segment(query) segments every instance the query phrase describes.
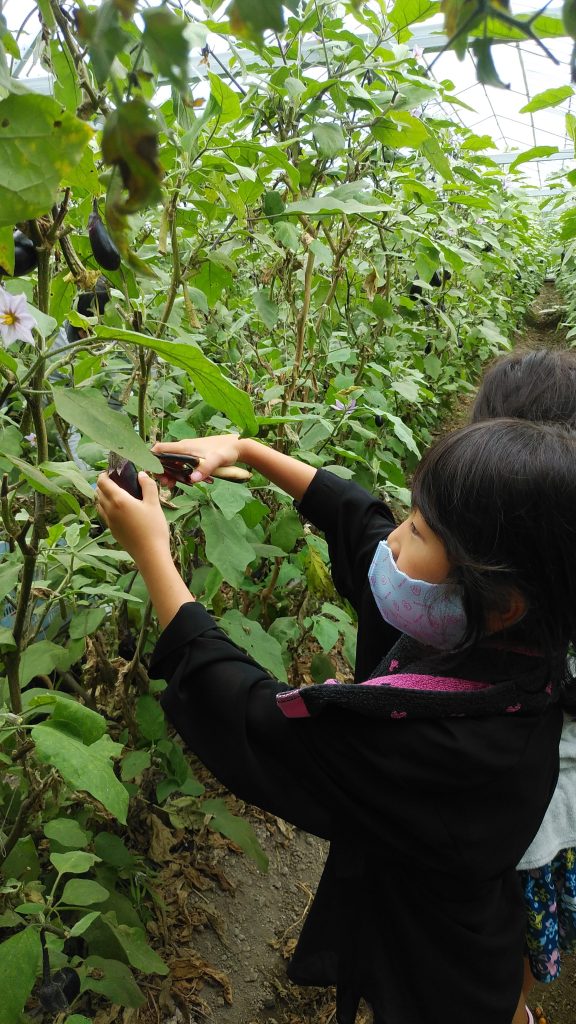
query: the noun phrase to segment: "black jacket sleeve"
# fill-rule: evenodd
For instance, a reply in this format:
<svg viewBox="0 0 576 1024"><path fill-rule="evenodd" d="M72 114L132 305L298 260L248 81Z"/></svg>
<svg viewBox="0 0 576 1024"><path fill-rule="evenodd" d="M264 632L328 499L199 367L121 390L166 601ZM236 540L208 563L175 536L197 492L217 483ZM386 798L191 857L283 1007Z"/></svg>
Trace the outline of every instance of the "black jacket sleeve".
<svg viewBox="0 0 576 1024"><path fill-rule="evenodd" d="M355 680L359 682L369 678L378 664L399 637L400 633L382 619L372 595L368 579L368 571L378 543L388 537L396 525L392 513L386 504L353 482L343 480L330 472L319 469L298 507L301 514L324 533L328 544L334 583L339 593L351 603L358 615L358 632L355 667Z"/></svg>

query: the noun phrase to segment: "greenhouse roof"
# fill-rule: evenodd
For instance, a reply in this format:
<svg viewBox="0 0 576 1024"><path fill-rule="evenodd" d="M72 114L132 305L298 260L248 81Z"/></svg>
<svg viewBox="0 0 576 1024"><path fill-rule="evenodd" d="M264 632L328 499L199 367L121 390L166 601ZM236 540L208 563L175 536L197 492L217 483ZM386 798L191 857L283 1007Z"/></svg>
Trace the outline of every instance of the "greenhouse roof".
<svg viewBox="0 0 576 1024"><path fill-rule="evenodd" d="M540 186L551 177L574 166L574 144L566 130L566 114L575 111L574 97L570 97L557 106L532 113L521 113L521 109L538 93L570 84L570 62L573 40L567 37L546 39L545 44L559 63L555 63L536 43L529 40L492 46L492 56L500 79L508 88L485 86L477 82L476 61L471 49L467 50L464 60L460 61L453 50L438 51L448 41L443 33L443 15L438 15L414 26L411 44L424 51L421 59L438 81L450 79L455 85L454 94L469 107L450 107L450 114L479 135L491 135L496 147L496 159L507 162L503 156L511 151L521 152L539 146L557 147L557 153L521 166L526 177L533 185ZM524 0L513 5L514 12L529 14L543 8L542 0ZM562 4L554 2L546 10L547 15L560 16Z"/></svg>
<svg viewBox="0 0 576 1024"><path fill-rule="evenodd" d="M570 59L573 41L566 37L547 38L544 43L556 60L557 64L534 42L528 40L492 46L492 53L499 78L508 89L482 85L477 81L476 60L470 48L461 62L452 50L441 51L447 40L443 33L443 15L436 16L414 25L407 46L421 53L420 60L435 79L454 83L453 91L463 105L451 105L447 114L481 136L491 136L495 148L489 151L492 158L504 164L512 161L513 154L542 146L556 149L545 158L522 164L522 170L527 181L539 189L559 174L575 166L574 144L567 131L565 114L576 111L573 95L556 106L532 113L521 111L532 98L546 90L570 85ZM19 40L21 51L25 57L23 73L34 80L39 91L50 91L47 73L35 63L34 43L40 28L32 0L5 0L1 6L10 30L16 31L24 24ZM529 14L542 9L542 0L518 0L512 6L515 14ZM545 11L548 16L560 17L562 4L554 0ZM227 44L216 36L211 49L226 58L222 48ZM184 0L183 7L201 15L201 9L195 4Z"/></svg>

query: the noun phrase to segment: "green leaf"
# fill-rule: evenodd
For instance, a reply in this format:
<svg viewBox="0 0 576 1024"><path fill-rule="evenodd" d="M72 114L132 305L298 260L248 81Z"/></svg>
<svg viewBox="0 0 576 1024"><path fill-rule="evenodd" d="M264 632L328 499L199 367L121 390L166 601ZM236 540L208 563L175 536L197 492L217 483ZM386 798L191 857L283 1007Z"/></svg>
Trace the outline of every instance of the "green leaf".
<svg viewBox="0 0 576 1024"><path fill-rule="evenodd" d="M165 5L142 12L145 28L142 41L158 70L182 92L188 91L188 69L189 47L185 32L187 23L184 19L176 16Z"/></svg>
<svg viewBox="0 0 576 1024"><path fill-rule="evenodd" d="M88 906L106 901L109 897L109 890L92 880L86 879L70 879L64 887L61 897L61 901L65 904L71 906Z"/></svg>
<svg viewBox="0 0 576 1024"><path fill-rule="evenodd" d="M255 559L255 551L246 538L246 527L241 519L227 520L214 508L207 506L202 510L201 523L204 534L207 561L218 569L223 579L235 587L240 587L244 579L246 567Z"/></svg>
<svg viewBox="0 0 576 1024"><path fill-rule="evenodd" d="M434 169L446 180L453 180L453 173L448 159L442 149L438 141L434 138L430 137L423 142L421 146L421 151Z"/></svg>
<svg viewBox="0 0 576 1024"><path fill-rule="evenodd" d="M272 225L284 214L285 208L285 204L283 198L275 189L265 193L263 197L263 212Z"/></svg>
<svg viewBox="0 0 576 1024"><path fill-rule="evenodd" d="M118 6L109 0L105 0L96 11L89 11L82 5L76 13L78 33L80 40L87 45L91 65L98 83L102 87L106 82L114 59L129 40L128 35L120 27Z"/></svg>
<svg viewBox="0 0 576 1024"><path fill-rule="evenodd" d="M152 741L156 741L163 738L166 734L166 724L163 710L156 699L150 695L146 694L140 696L137 701L135 715L140 734L146 739Z"/></svg>
<svg viewBox="0 0 576 1024"><path fill-rule="evenodd" d="M294 510L290 510L276 517L270 531L270 543L279 547L284 551L288 553L292 552L298 539L302 537L304 532L302 523L299 515Z"/></svg>
<svg viewBox="0 0 576 1024"><path fill-rule="evenodd" d="M520 109L519 113L529 113L556 106L572 97L575 93L571 85L565 85L560 87L548 89L532 97L530 101Z"/></svg>
<svg viewBox="0 0 576 1024"><path fill-rule="evenodd" d="M229 609L220 620L220 624L234 642L245 650L258 662L264 666L273 676L281 681L287 681L286 669L282 659L282 648L277 640L263 629L259 622L248 618L236 609Z"/></svg>
<svg viewBox="0 0 576 1024"><path fill-rule="evenodd" d="M478 151L490 148L496 149L497 147L491 136L487 135L480 136L472 134L464 140L461 146L462 150L469 151Z"/></svg>
<svg viewBox="0 0 576 1024"><path fill-rule="evenodd" d="M208 76L210 83L211 90L210 95L210 104L207 110L207 116L212 115L217 117L220 124L228 123L239 118L241 113L240 98L238 93L231 89L221 76L209 72Z"/></svg>
<svg viewBox="0 0 576 1024"><path fill-rule="evenodd" d="M78 850L65 853L51 853L50 860L56 869L59 876L66 874L83 874L89 870L93 865L99 861L99 858L93 854L83 851Z"/></svg>
<svg viewBox="0 0 576 1024"><path fill-rule="evenodd" d="M107 734L88 747L75 737L47 723L43 723L32 727L32 738L36 744L36 754L39 760L55 767L72 790L85 790L102 803L108 811L125 825L128 805L128 792L116 776L111 763L111 759L120 755L122 748L121 744L114 743Z"/></svg>
<svg viewBox="0 0 576 1024"><path fill-rule="evenodd" d="M47 477L36 467L30 464L6 451L3 451L2 456L20 470L21 474L31 485L36 490L44 494L53 495L62 494L61 488Z"/></svg>
<svg viewBox="0 0 576 1024"><path fill-rule="evenodd" d="M330 651L338 641L339 635L339 629L337 624L325 617L319 616L314 619L312 627L312 632L325 653Z"/></svg>
<svg viewBox="0 0 576 1024"><path fill-rule="evenodd" d="M102 134L102 155L106 164L119 168L123 187L129 193L124 201L117 195L106 208L110 227L112 218L114 225L114 239L122 253L125 248L120 237L123 230L117 220L127 214L134 213L147 206L162 200L161 183L163 172L158 160L158 125L152 111L141 98L137 97L119 104L107 117Z"/></svg>
<svg viewBox="0 0 576 1024"><path fill-rule="evenodd" d="M26 883L38 879L41 872L36 846L32 836L24 836L19 839L2 865L2 872L5 878L14 878L19 879Z"/></svg>
<svg viewBox="0 0 576 1024"><path fill-rule="evenodd" d="M133 332L119 329L97 326L93 333L98 337L137 345L154 350L168 363L183 368L189 374L202 398L216 409L224 413L236 425L249 434L257 434L257 423L250 399L247 394L231 383L223 374L217 365L210 360L197 348L191 345L163 341Z"/></svg>
<svg viewBox="0 0 576 1024"><path fill-rule="evenodd" d="M420 452L414 438L412 430L398 417L384 410L383 416L392 423L395 435L411 451L418 456L420 456Z"/></svg>
<svg viewBox="0 0 576 1024"><path fill-rule="evenodd" d="M35 982L37 969L41 959L40 933L36 928L28 927L0 943L0 989L2 996L0 1003L0 1024L20 1024L21 1014Z"/></svg>
<svg viewBox="0 0 576 1024"><path fill-rule="evenodd" d="M120 869L135 865L135 859L133 855L120 837L108 832L101 832L95 837L94 844L95 852L102 861L117 869Z"/></svg>
<svg viewBox="0 0 576 1024"><path fill-rule="evenodd" d="M210 497L214 504L216 504L223 514L226 519L234 519L238 513L242 511L252 500L252 493L248 487L238 483L231 487L228 482L216 478L210 488Z"/></svg>
<svg viewBox="0 0 576 1024"><path fill-rule="evenodd" d="M55 202L62 177L79 161L92 134L92 129L84 122L62 109L59 103L49 97L28 94L10 96L0 102L0 165L10 170L3 175L0 184L0 227L31 219L47 213Z"/></svg>
<svg viewBox="0 0 576 1024"><path fill-rule="evenodd" d="M122 781L130 781L136 778L149 768L151 763L151 756L149 750L137 750L132 751L123 758L121 766L121 775Z"/></svg>
<svg viewBox="0 0 576 1024"><path fill-rule="evenodd" d="M75 653L48 640L42 640L27 647L23 653L20 661L19 674L20 686L26 686L36 675L49 675L56 668L62 672L66 671L71 665L75 659Z"/></svg>
<svg viewBox="0 0 576 1024"><path fill-rule="evenodd" d="M169 974L169 968L154 950L147 943L143 929L122 924L118 924L114 913L103 914L103 919L119 942L131 966L142 972L164 975Z"/></svg>
<svg viewBox="0 0 576 1024"><path fill-rule="evenodd" d="M6 627L0 625L0 647L16 648L16 643L12 631Z"/></svg>
<svg viewBox="0 0 576 1024"><path fill-rule="evenodd" d="M294 252L298 251L301 245L299 232L294 225L286 221L282 221L274 224L274 234L278 242L279 242L287 248Z"/></svg>
<svg viewBox="0 0 576 1024"><path fill-rule="evenodd" d="M69 625L69 635L71 639L77 639L92 635L105 620L108 616L108 612L106 608L91 608L81 608L72 618Z"/></svg>
<svg viewBox="0 0 576 1024"><path fill-rule="evenodd" d="M78 937L84 933L101 915L101 911L93 911L79 919L72 927L69 932L69 937ZM70 1024L73 1018L67 1018L66 1024ZM91 1022L87 1022L87 1024L91 1024ZM86 1018L80 1018L83 1020Z"/></svg>
<svg viewBox="0 0 576 1024"><path fill-rule="evenodd" d="M368 218L371 214L390 210L390 203L361 202L356 199L350 199L342 200L329 194L317 198L299 200L286 205L285 210L286 214L297 214L302 213L315 215L323 213L352 215L361 214Z"/></svg>
<svg viewBox="0 0 576 1024"><path fill-rule="evenodd" d="M39 468L52 480L61 488L68 488L72 487L79 491L84 497L94 500L94 489L90 485L86 477L73 462L44 462Z"/></svg>
<svg viewBox="0 0 576 1024"><path fill-rule="evenodd" d="M230 20L230 26L232 31L242 38L250 38L256 41L261 41L263 32L268 29L281 33L284 27L283 6L282 0L267 0L263 3L259 0L233 0L226 12ZM293 8L293 0L289 0L286 6Z"/></svg>
<svg viewBox="0 0 576 1024"><path fill-rule="evenodd" d="M223 801L219 799L210 799L202 802L201 806L203 813L210 814L211 818L208 823L209 827L221 833L238 845L245 853L253 859L261 871L266 872L268 868L268 858L259 843L253 828L247 820L234 815L230 812Z"/></svg>
<svg viewBox="0 0 576 1024"><path fill-rule="evenodd" d="M74 848L85 846L89 839L88 833L82 828L74 818L60 818L51 820L44 825L44 833L46 837L57 842L61 846Z"/></svg>
<svg viewBox="0 0 576 1024"><path fill-rule="evenodd" d="M94 389L74 389L59 387L53 387L54 403L58 414L67 422L77 427L88 437L106 449L114 451L135 463L137 467L159 474L162 470L161 464L135 431L132 423L126 415L112 410L103 395Z"/></svg>
<svg viewBox="0 0 576 1024"><path fill-rule="evenodd" d="M59 725L61 723L79 736L87 744L95 742L106 732L106 722L103 716L74 699L54 691L34 698L29 703L28 708L41 708L47 705L53 705L51 722ZM49 644L48 640L41 643ZM32 645L37 648L40 644Z"/></svg>
<svg viewBox="0 0 576 1024"><path fill-rule="evenodd" d="M279 310L278 305L270 300L266 292L257 290L253 294L253 301L260 316L266 327L273 329L279 317Z"/></svg>
<svg viewBox="0 0 576 1024"><path fill-rule="evenodd" d="M553 146L542 145L540 146L533 147L519 154L510 164L510 171L514 170L523 163L543 157L549 156L558 152L558 146Z"/></svg>
<svg viewBox="0 0 576 1024"><path fill-rule="evenodd" d="M506 89L510 89L510 83L506 84L502 82L495 67L492 55L491 48L493 40L490 38L481 38L474 41L472 45L472 50L476 59L476 76L479 83L497 88Z"/></svg>
<svg viewBox="0 0 576 1024"><path fill-rule="evenodd" d="M319 150L322 155L328 157L334 157L345 148L346 141L340 126L331 124L316 124L313 129L313 135Z"/></svg>
<svg viewBox="0 0 576 1024"><path fill-rule="evenodd" d="M12 275L14 270L15 251L13 227L11 225L0 228L0 269L9 275Z"/></svg>
<svg viewBox="0 0 576 1024"><path fill-rule="evenodd" d="M111 1003L132 1008L140 1008L146 1002L146 998L136 983L128 966L120 961L105 959L98 956L89 956L85 962L86 976L82 986L82 990L90 990L100 994L106 996Z"/></svg>
<svg viewBox="0 0 576 1024"><path fill-rule="evenodd" d="M435 0L396 0L387 16L397 35L399 42L405 42L411 38L412 34L411 27L416 23L430 18L440 10L440 2Z"/></svg>
<svg viewBox="0 0 576 1024"><path fill-rule="evenodd" d="M17 562L12 564L6 564L0 568L0 601L2 601L13 591L17 584L22 566L22 562Z"/></svg>
<svg viewBox="0 0 576 1024"><path fill-rule="evenodd" d="M406 112L399 112L384 118L378 118L371 128L372 135L384 145L391 148L419 148L425 140L430 138L427 128L419 119Z"/></svg>

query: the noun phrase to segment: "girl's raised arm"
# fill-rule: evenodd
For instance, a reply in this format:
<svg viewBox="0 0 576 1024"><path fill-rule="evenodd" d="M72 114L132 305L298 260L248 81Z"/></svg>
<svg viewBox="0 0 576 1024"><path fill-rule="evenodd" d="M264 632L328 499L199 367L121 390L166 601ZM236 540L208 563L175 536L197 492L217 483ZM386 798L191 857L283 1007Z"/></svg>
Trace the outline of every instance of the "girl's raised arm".
<svg viewBox="0 0 576 1024"><path fill-rule="evenodd" d="M316 473L315 469L293 457L285 455L250 438L244 439L234 435L218 435L210 437L185 439L177 442L162 442L155 445L153 450L157 454L163 453L195 455L199 456L204 460L201 466L190 475L191 482L197 482L209 476L216 468L232 465L238 461L246 464L264 476L298 501L302 499Z"/></svg>

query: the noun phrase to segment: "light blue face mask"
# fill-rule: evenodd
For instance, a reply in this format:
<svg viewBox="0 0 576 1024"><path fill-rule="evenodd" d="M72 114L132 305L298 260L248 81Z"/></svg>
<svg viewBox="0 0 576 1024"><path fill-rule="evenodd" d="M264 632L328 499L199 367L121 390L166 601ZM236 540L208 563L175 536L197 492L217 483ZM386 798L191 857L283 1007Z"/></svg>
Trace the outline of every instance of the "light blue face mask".
<svg viewBox="0 0 576 1024"><path fill-rule="evenodd" d="M467 625L461 590L455 585L444 583L438 584L412 579L397 568L391 549L386 541L380 541L368 573L371 590L379 610L386 622L420 642L433 647L445 650L453 649L462 641Z"/></svg>

